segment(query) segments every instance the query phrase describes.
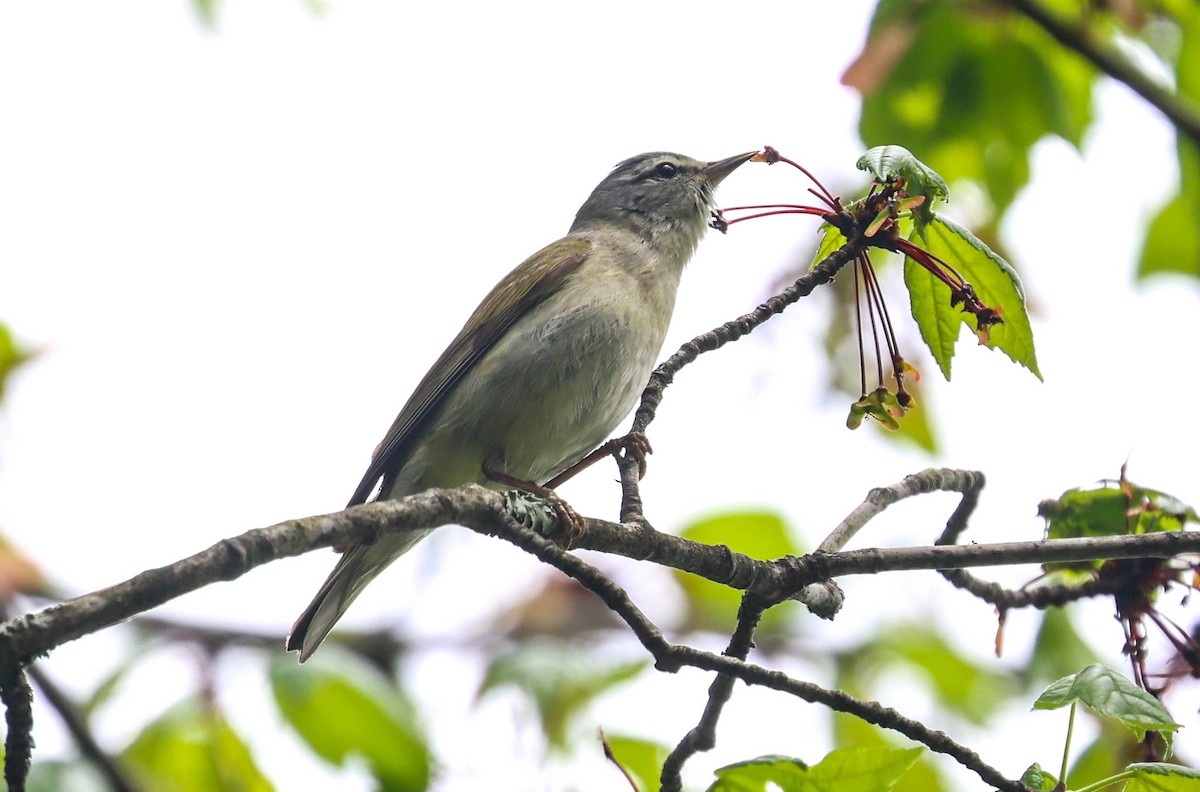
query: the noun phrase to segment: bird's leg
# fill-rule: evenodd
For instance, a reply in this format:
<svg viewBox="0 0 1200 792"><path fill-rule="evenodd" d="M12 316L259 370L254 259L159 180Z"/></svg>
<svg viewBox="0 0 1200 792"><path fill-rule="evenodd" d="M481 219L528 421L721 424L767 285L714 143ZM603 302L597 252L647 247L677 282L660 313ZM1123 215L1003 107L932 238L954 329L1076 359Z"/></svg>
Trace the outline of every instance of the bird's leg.
<svg viewBox="0 0 1200 792"><path fill-rule="evenodd" d="M519 479L501 471L490 465L485 464L483 471L487 478L498 483L516 490L534 495L548 502L555 512L564 534L559 543L564 549L586 532L586 521L577 512L550 487Z"/></svg>
<svg viewBox="0 0 1200 792"><path fill-rule="evenodd" d="M544 485L552 490L600 460L608 456L616 456L622 452L635 459L638 465L639 479L643 478L647 469L647 455L653 452L647 436L640 432L632 432L622 437L611 439L574 464Z"/></svg>

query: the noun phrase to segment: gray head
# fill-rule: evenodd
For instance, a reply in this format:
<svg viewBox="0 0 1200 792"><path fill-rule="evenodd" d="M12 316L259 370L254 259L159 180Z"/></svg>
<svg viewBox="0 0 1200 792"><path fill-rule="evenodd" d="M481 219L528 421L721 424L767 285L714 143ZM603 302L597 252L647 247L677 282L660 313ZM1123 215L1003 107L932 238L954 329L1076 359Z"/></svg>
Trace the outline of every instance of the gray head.
<svg viewBox="0 0 1200 792"><path fill-rule="evenodd" d="M571 231L580 231L600 225L615 226L638 233L651 245L675 248L688 257L708 226L715 188L726 176L752 156L753 152L709 163L675 153L653 152L632 157L619 164L594 190L579 210Z"/></svg>

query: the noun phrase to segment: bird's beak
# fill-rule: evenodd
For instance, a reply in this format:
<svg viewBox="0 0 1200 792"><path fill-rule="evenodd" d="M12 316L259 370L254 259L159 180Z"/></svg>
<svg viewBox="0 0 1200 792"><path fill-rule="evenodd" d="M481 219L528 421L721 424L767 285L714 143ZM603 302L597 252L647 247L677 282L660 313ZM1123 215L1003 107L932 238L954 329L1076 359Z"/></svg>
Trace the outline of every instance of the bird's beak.
<svg viewBox="0 0 1200 792"><path fill-rule="evenodd" d="M742 164L750 160L757 152L753 151L716 161L707 163L703 171L708 182L715 187L727 176Z"/></svg>

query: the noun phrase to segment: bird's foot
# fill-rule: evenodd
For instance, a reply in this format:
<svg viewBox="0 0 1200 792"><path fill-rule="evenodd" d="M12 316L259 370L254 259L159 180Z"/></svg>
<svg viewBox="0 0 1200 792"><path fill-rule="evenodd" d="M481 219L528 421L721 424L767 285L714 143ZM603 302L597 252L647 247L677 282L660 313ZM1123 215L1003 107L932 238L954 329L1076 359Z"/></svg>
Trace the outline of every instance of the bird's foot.
<svg viewBox="0 0 1200 792"><path fill-rule="evenodd" d="M565 501L551 490L536 492L525 489L511 489L505 493L507 510L523 526L557 542L565 550L574 542L586 532L586 521Z"/></svg>
<svg viewBox="0 0 1200 792"><path fill-rule="evenodd" d="M632 432L624 436L608 441L602 448L608 448L611 455L616 456L622 452L628 458L634 459L638 466L639 480L643 478L647 471L647 456L654 452L646 435L641 432Z"/></svg>
<svg viewBox="0 0 1200 792"><path fill-rule="evenodd" d="M647 469L647 457L653 450L646 435L641 432L632 432L624 436L610 440L605 443L574 464L547 483L546 487L552 490L601 459L610 456L618 458L621 453L636 460L638 465L639 479L643 478Z"/></svg>

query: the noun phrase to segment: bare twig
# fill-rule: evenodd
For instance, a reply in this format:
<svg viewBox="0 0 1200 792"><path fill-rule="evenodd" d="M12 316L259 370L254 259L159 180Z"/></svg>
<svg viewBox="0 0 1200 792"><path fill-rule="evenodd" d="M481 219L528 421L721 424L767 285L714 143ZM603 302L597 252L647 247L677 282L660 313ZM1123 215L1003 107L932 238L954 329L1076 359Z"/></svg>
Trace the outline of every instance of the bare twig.
<svg viewBox="0 0 1200 792"><path fill-rule="evenodd" d="M719 672L710 686L706 705L698 725L690 730L665 760L661 774L661 792L678 792L682 787L681 771L684 763L697 752L712 750L716 741L716 726L725 703L730 699L736 678ZM737 626L723 655L740 660L745 660L753 646L753 636L767 604L750 594L745 594L742 599L737 618Z"/></svg>
<svg viewBox="0 0 1200 792"><path fill-rule="evenodd" d="M654 418L663 397L663 392L671 383L678 372L702 354L716 350L750 333L768 320L799 300L807 296L820 285L830 282L843 267L866 249L865 238L856 234L844 245L783 291L767 300L749 313L726 323L685 343L653 372L633 421L632 432L644 432Z"/></svg>

